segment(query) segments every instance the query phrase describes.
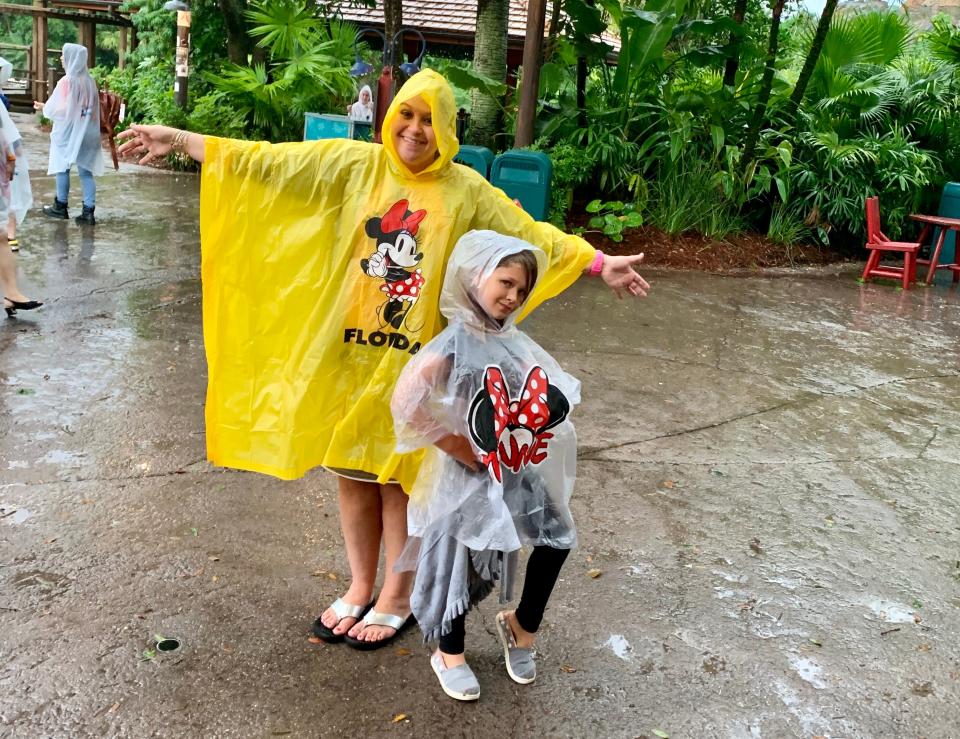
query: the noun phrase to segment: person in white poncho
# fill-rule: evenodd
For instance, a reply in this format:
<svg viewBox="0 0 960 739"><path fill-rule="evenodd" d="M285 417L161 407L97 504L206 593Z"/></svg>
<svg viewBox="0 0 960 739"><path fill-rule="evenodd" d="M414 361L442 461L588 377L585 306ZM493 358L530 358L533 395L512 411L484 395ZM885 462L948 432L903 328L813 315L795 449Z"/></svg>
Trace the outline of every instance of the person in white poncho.
<svg viewBox="0 0 960 739"><path fill-rule="evenodd" d="M518 551L525 543L534 546L517 610L500 612L496 620L509 676L518 683L531 683L536 674L532 645L550 595L568 551L576 545L576 531L568 504L576 478L576 435L568 416L580 400L580 382L564 371L550 355L515 326L515 317L533 290L547 263L543 252L527 242L490 231L470 231L458 241L449 260L439 305L450 324L407 363L399 379L391 405L400 452L429 449L408 503L409 542L398 566L417 570L411 607L426 640L440 642L430 661L445 693L459 700L477 700L480 685L464 658L465 615L500 582L501 603L510 599Z"/></svg>
<svg viewBox="0 0 960 739"><path fill-rule="evenodd" d="M8 317L13 318L19 310L31 310L41 306L41 302L29 299L21 292L17 283L16 257L9 247L5 228L0 230L0 286L3 292L3 306ZM17 158L12 147L8 141L4 128L0 125L0 223L6 223L8 216L8 212L12 191L11 182L16 178Z"/></svg>
<svg viewBox="0 0 960 739"><path fill-rule="evenodd" d="M10 182L10 201L8 205L9 214L6 225L6 233L9 246L13 252L19 251L19 242L16 235L17 226L21 223L28 210L33 204L32 193L29 177L29 164L21 136L9 113L4 106L0 106L0 126L16 158L15 174ZM0 56L0 87L10 79L13 70L12 63Z"/></svg>
<svg viewBox="0 0 960 739"><path fill-rule="evenodd" d="M94 225L96 193L95 177L103 174L104 166L101 143L99 93L96 83L87 70L87 48L77 44L65 43L61 59L65 73L45 104L35 101L34 108L43 111L43 115L53 121L50 143L48 174L56 174L56 197L52 206L44 206L44 213L52 218L66 219L70 217L67 211L70 182L70 169L76 164L83 192L83 211L76 219L78 224Z"/></svg>

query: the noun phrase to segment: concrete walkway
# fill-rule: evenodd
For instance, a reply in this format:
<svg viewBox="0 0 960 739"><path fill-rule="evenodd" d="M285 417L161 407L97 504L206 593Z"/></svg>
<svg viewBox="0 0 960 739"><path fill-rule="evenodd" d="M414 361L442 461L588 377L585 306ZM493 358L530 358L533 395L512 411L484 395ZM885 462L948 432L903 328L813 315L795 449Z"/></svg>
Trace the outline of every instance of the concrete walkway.
<svg viewBox="0 0 960 739"><path fill-rule="evenodd" d="M948 737L960 735L960 343L960 295L948 285L902 292L889 285L859 285L850 271L728 277L689 273L651 273L654 291L647 301L619 302L596 282L583 281L532 317L526 329L584 383L584 402L574 418L581 439L579 481L574 503L582 545L568 560L540 635L537 683L520 687L507 679L492 625L497 603L487 602L468 618L468 656L483 685L479 704L459 705L440 693L417 634L371 654L307 642L309 622L344 589L348 577L338 526L334 480L320 471L293 483L209 466L205 461L203 411L205 383L198 272L198 178L126 166L101 178L94 231L30 214L21 232L22 288L48 304L0 327L0 735L22 737L324 737L328 736L583 737ZM53 198L43 137L30 132L38 202ZM182 641L176 653L152 653L157 634Z"/></svg>

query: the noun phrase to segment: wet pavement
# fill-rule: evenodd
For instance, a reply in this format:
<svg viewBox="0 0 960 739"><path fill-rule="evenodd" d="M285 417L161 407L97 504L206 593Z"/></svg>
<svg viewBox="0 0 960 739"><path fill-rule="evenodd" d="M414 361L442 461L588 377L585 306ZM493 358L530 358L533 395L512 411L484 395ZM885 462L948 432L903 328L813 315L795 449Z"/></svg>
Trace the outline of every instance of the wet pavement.
<svg viewBox="0 0 960 739"><path fill-rule="evenodd" d="M960 294L947 284L902 293L890 285L859 285L850 269L736 277L674 272L651 273L655 292L645 301L619 302L598 283L583 280L528 321L527 330L584 382L584 402L574 418L581 439L579 477L574 503L581 543L562 573L539 640L539 677L531 687L512 684L503 670L490 601L468 617L468 655L483 687L479 704L458 704L441 694L416 633L374 654L307 642L309 622L346 584L333 479L320 471L294 482L212 467L205 462L203 411L205 373L200 318L197 178L125 166L100 178L95 230L29 216L21 231L21 287L48 304L0 325L0 737L508 736L695 737L948 737L960 735ZM42 137L31 133L35 192L44 203L53 196ZM157 636L180 639L179 651L156 652Z"/></svg>

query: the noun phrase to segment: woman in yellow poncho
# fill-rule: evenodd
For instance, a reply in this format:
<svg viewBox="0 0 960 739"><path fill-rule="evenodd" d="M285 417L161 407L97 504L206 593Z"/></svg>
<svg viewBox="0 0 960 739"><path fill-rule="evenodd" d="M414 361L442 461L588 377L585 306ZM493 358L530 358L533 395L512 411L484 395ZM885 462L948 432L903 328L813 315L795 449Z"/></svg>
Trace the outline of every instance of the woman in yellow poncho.
<svg viewBox="0 0 960 739"><path fill-rule="evenodd" d="M120 151L145 151L142 162L179 150L202 163L200 216L204 335L209 372L206 412L208 457L213 463L292 479L319 465L338 473L341 524L352 577L350 588L314 622L314 633L327 641L343 640L360 649L378 648L392 640L409 620L410 573L394 573L393 564L406 542L406 495L415 480L421 454L397 454L389 403L396 380L407 359L443 328L438 302L447 259L458 238L471 229L489 229L530 241L548 254L549 268L529 300L525 313L565 289L584 273L599 274L615 292L643 296L648 285L632 268L643 257L606 257L581 239L534 220L474 170L451 163L459 148L455 133L456 102L444 78L427 69L411 78L398 92L383 121L383 145L344 140L278 144L220 139L158 126L132 126ZM371 608L381 541L385 547L386 570L380 594Z"/></svg>

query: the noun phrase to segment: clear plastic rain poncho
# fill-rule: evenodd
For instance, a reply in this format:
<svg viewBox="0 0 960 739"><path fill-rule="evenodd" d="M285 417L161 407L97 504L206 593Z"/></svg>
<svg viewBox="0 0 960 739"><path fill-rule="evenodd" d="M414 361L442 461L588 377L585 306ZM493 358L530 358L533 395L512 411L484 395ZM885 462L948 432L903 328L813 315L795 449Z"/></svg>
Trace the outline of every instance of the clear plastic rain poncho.
<svg viewBox="0 0 960 739"><path fill-rule="evenodd" d="M87 48L78 44L66 43L63 47L63 62L66 75L59 81L43 108L43 115L53 121L50 143L48 175L67 171L74 164L89 170L96 176L104 172L104 160L101 148L99 95L97 86L87 69Z"/></svg>
<svg viewBox="0 0 960 739"><path fill-rule="evenodd" d="M515 313L501 325L486 314L478 302L478 290L505 257L527 249L535 253L541 272L547 262L542 252L526 242L489 231L473 231L460 238L450 258L440 298L440 309L450 324L411 359L402 372L391 402L399 451L428 450L408 504L408 532L411 539L398 567L417 570L417 586L411 602L428 642L449 630L449 622L486 594L501 574L502 559L489 554L515 552L525 544L567 549L576 545L576 533L569 505L576 477L576 433L568 416L580 400L580 385L543 348L515 327ZM474 472L432 444L452 433L468 438L485 464L481 472ZM472 575L466 576L464 548L470 550ZM477 579L486 581L485 588L477 588Z"/></svg>
<svg viewBox="0 0 960 739"><path fill-rule="evenodd" d="M0 105L0 126L5 136L7 143L16 157L16 164L14 177L10 183L10 190L8 206L10 211L15 217L18 224L22 221L33 202L29 174L29 163L26 150L22 143L22 138L9 113L4 106ZM12 64L0 56L0 87L12 76ZM7 224L0 224L4 229Z"/></svg>

